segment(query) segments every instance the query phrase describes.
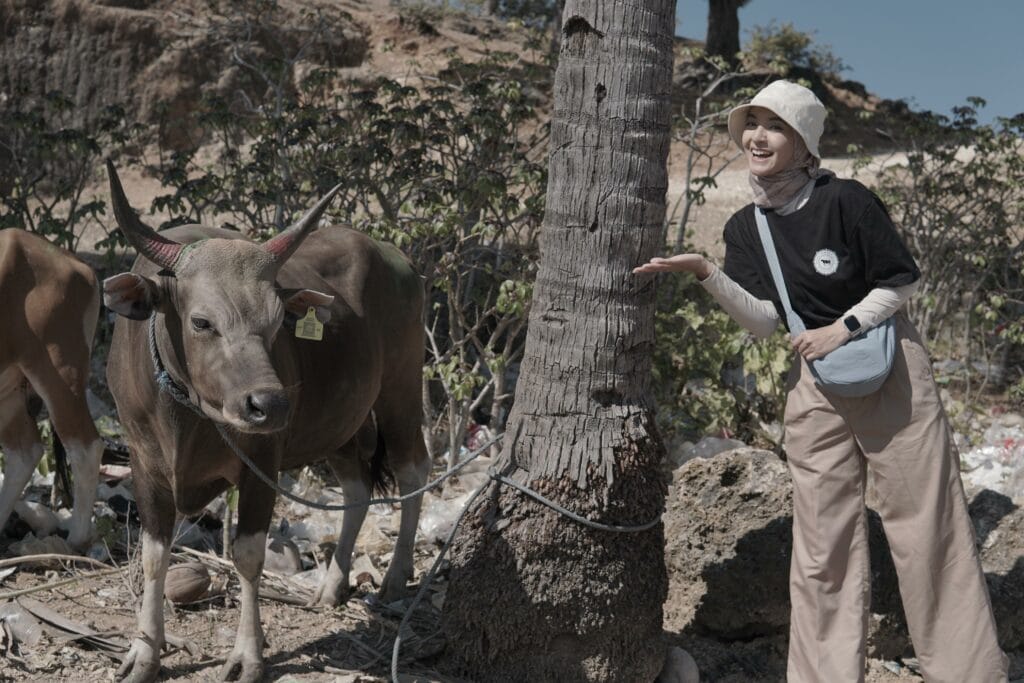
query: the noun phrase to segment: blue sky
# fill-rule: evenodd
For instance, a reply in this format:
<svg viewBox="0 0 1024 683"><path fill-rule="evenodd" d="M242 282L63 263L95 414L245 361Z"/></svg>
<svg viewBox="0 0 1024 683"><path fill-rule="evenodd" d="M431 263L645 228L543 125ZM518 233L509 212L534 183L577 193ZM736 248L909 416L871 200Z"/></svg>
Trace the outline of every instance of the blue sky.
<svg viewBox="0 0 1024 683"><path fill-rule="evenodd" d="M1011 116L1024 110L1024 0L753 0L740 11L741 42L745 45L749 29L759 25L790 22L800 31L813 32L816 43L830 45L833 53L851 68L843 76L863 83L869 91L882 97L908 99L916 109L927 109L946 114L969 96L980 96L988 102L980 117L985 122L997 116ZM707 30L707 0L677 0L677 34L703 40Z"/></svg>

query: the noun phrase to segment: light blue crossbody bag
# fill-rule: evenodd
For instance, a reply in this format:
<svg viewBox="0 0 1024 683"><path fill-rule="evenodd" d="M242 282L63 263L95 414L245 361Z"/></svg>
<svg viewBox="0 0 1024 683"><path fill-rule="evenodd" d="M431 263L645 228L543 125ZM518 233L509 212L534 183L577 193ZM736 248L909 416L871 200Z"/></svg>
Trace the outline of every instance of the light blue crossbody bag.
<svg viewBox="0 0 1024 683"><path fill-rule="evenodd" d="M810 362L809 366L817 383L824 391L843 397L862 397L875 392L881 387L891 370L895 351L895 320L891 317L853 338L822 358ZM763 210L755 206L755 215L759 233L773 278L785 312L791 336L795 337L806 330L806 325L792 308L771 234Z"/></svg>

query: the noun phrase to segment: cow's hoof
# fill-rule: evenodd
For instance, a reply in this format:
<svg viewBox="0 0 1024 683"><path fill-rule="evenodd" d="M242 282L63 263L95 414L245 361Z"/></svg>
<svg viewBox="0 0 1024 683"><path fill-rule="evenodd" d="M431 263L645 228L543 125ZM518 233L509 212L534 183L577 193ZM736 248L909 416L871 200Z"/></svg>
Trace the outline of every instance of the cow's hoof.
<svg viewBox="0 0 1024 683"><path fill-rule="evenodd" d="M124 683L148 683L156 680L160 668L159 655L159 649L154 647L144 639L134 639L128 654L118 670L117 674L118 680Z"/></svg>
<svg viewBox="0 0 1024 683"><path fill-rule="evenodd" d="M228 658L222 668L220 674L220 681L237 681L240 683L256 683L262 679L264 668L263 660L254 660L246 658L241 654L233 652Z"/></svg>
<svg viewBox="0 0 1024 683"><path fill-rule="evenodd" d="M90 529L86 534L77 534L72 533L68 538L68 545L76 554L83 555L87 554L93 543L93 536Z"/></svg>
<svg viewBox="0 0 1024 683"><path fill-rule="evenodd" d="M349 596L350 592L347 586L341 582L328 584L325 580L318 587L308 604L310 607L325 607L327 608L336 607L345 603Z"/></svg>
<svg viewBox="0 0 1024 683"><path fill-rule="evenodd" d="M385 577L378 595L379 600L385 604L391 603L402 599L410 595L412 591L407 585L406 577L396 574L392 576L389 572Z"/></svg>

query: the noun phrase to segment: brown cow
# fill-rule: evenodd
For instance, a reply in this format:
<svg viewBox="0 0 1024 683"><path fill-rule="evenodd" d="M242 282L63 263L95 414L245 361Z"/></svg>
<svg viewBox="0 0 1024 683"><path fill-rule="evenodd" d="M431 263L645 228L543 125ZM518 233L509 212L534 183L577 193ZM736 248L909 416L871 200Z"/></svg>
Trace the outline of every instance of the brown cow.
<svg viewBox="0 0 1024 683"><path fill-rule="evenodd" d="M131 450L131 461L143 530L144 597L139 619L140 633L119 673L136 682L155 678L164 637L162 597L176 514L195 514L231 484L239 487L238 520L232 553L241 584L241 611L235 645L222 670L222 678L255 681L261 677L263 637L256 593L276 494L243 465L220 435L221 430L272 479L282 470L327 458L340 477L347 503L368 499L372 472L387 464L404 494L424 485L430 465L420 430L423 345L421 280L396 248L340 226L313 231L334 190L294 226L262 245L245 240L238 233L201 226L185 226L158 233L144 225L130 208L113 167L108 164L115 217L126 237L142 256L130 271L104 281L105 304L124 317L115 327L107 374ZM335 606L347 593L352 547L366 512L364 508L344 513L340 542L314 602ZM404 504L396 547L381 590L385 600L403 595L413 572L412 554L421 498ZM322 342L296 338L286 327L287 316L304 316L311 308L326 325ZM163 383L187 395L193 409L171 398L154 377L154 367L166 367ZM353 454L365 453L365 424L373 425L385 449L368 449L374 461ZM149 332L154 332L155 352L150 351Z"/></svg>
<svg viewBox="0 0 1024 683"><path fill-rule="evenodd" d="M91 348L99 310L99 288L93 271L68 253L36 235L17 229L0 230L0 446L4 453L4 478L0 496L0 529L6 523L42 455L43 446L35 420L29 414L26 401L33 392L45 402L55 431L66 446L74 477L74 505L68 543L79 552L87 548L92 538L91 518L103 445L90 415L85 398Z"/></svg>

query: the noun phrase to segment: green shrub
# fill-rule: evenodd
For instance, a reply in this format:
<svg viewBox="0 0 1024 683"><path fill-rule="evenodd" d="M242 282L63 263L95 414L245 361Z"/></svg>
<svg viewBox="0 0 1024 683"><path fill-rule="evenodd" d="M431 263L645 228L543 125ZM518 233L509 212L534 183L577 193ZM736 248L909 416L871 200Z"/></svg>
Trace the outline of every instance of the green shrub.
<svg viewBox="0 0 1024 683"><path fill-rule="evenodd" d="M22 96L11 98L9 106L0 109L0 228L20 228L40 235L72 251L80 249L83 235L91 225L107 236L103 218L106 208L105 200L86 194L86 187L92 181L100 159L126 144L138 130L128 122L123 108L110 105L92 124L80 125L74 123L74 103L60 92L51 92L39 100ZM116 244L109 237L86 247L109 251Z"/></svg>
<svg viewBox="0 0 1024 683"><path fill-rule="evenodd" d="M744 68L751 71L760 68L768 68L784 76L794 67L811 70L826 78L837 80L840 73L850 69L841 59L832 53L828 46L814 44L813 34L797 30L792 23L776 24L774 21L767 26L758 26L752 29L746 47L741 57Z"/></svg>
<svg viewBox="0 0 1024 683"><path fill-rule="evenodd" d="M196 151L164 155L153 168L173 191L154 199L154 209L172 212L174 223L224 221L251 235L263 237L290 223L327 189L340 182L343 188L332 212L359 229L400 246L424 276L430 304L425 316L428 341L425 381L433 400L428 408L428 431L446 439L448 451L456 456L473 413L490 415L500 429L511 399L509 369L521 357L534 274L546 176L535 150L546 130L535 121L536 103L527 96L529 79L539 78L512 54L494 52L474 64L452 57L441 78L419 87L381 78L365 84L341 83L333 70L315 71L295 89L274 88L272 104L241 113L224 100L206 99L196 122L220 147L214 160L204 162Z"/></svg>
<svg viewBox="0 0 1024 683"><path fill-rule="evenodd" d="M908 310L927 341L942 355L962 361L963 377L968 389L981 390L993 379L998 386L1020 381L1020 368L1009 362L1024 339L1024 194L1024 115L979 125L976 112L985 102L976 98L954 110L952 117L921 115L907 127L906 161L877 169L877 191L885 201L923 273L922 283Z"/></svg>
<svg viewBox="0 0 1024 683"><path fill-rule="evenodd" d="M789 343L780 331L766 340L756 340L729 317L692 277L670 275L659 282L653 374L659 427L666 436L696 439L708 434L729 435L749 443L776 445L779 437L768 425L781 420L785 399L785 376L789 369L792 355Z"/></svg>

